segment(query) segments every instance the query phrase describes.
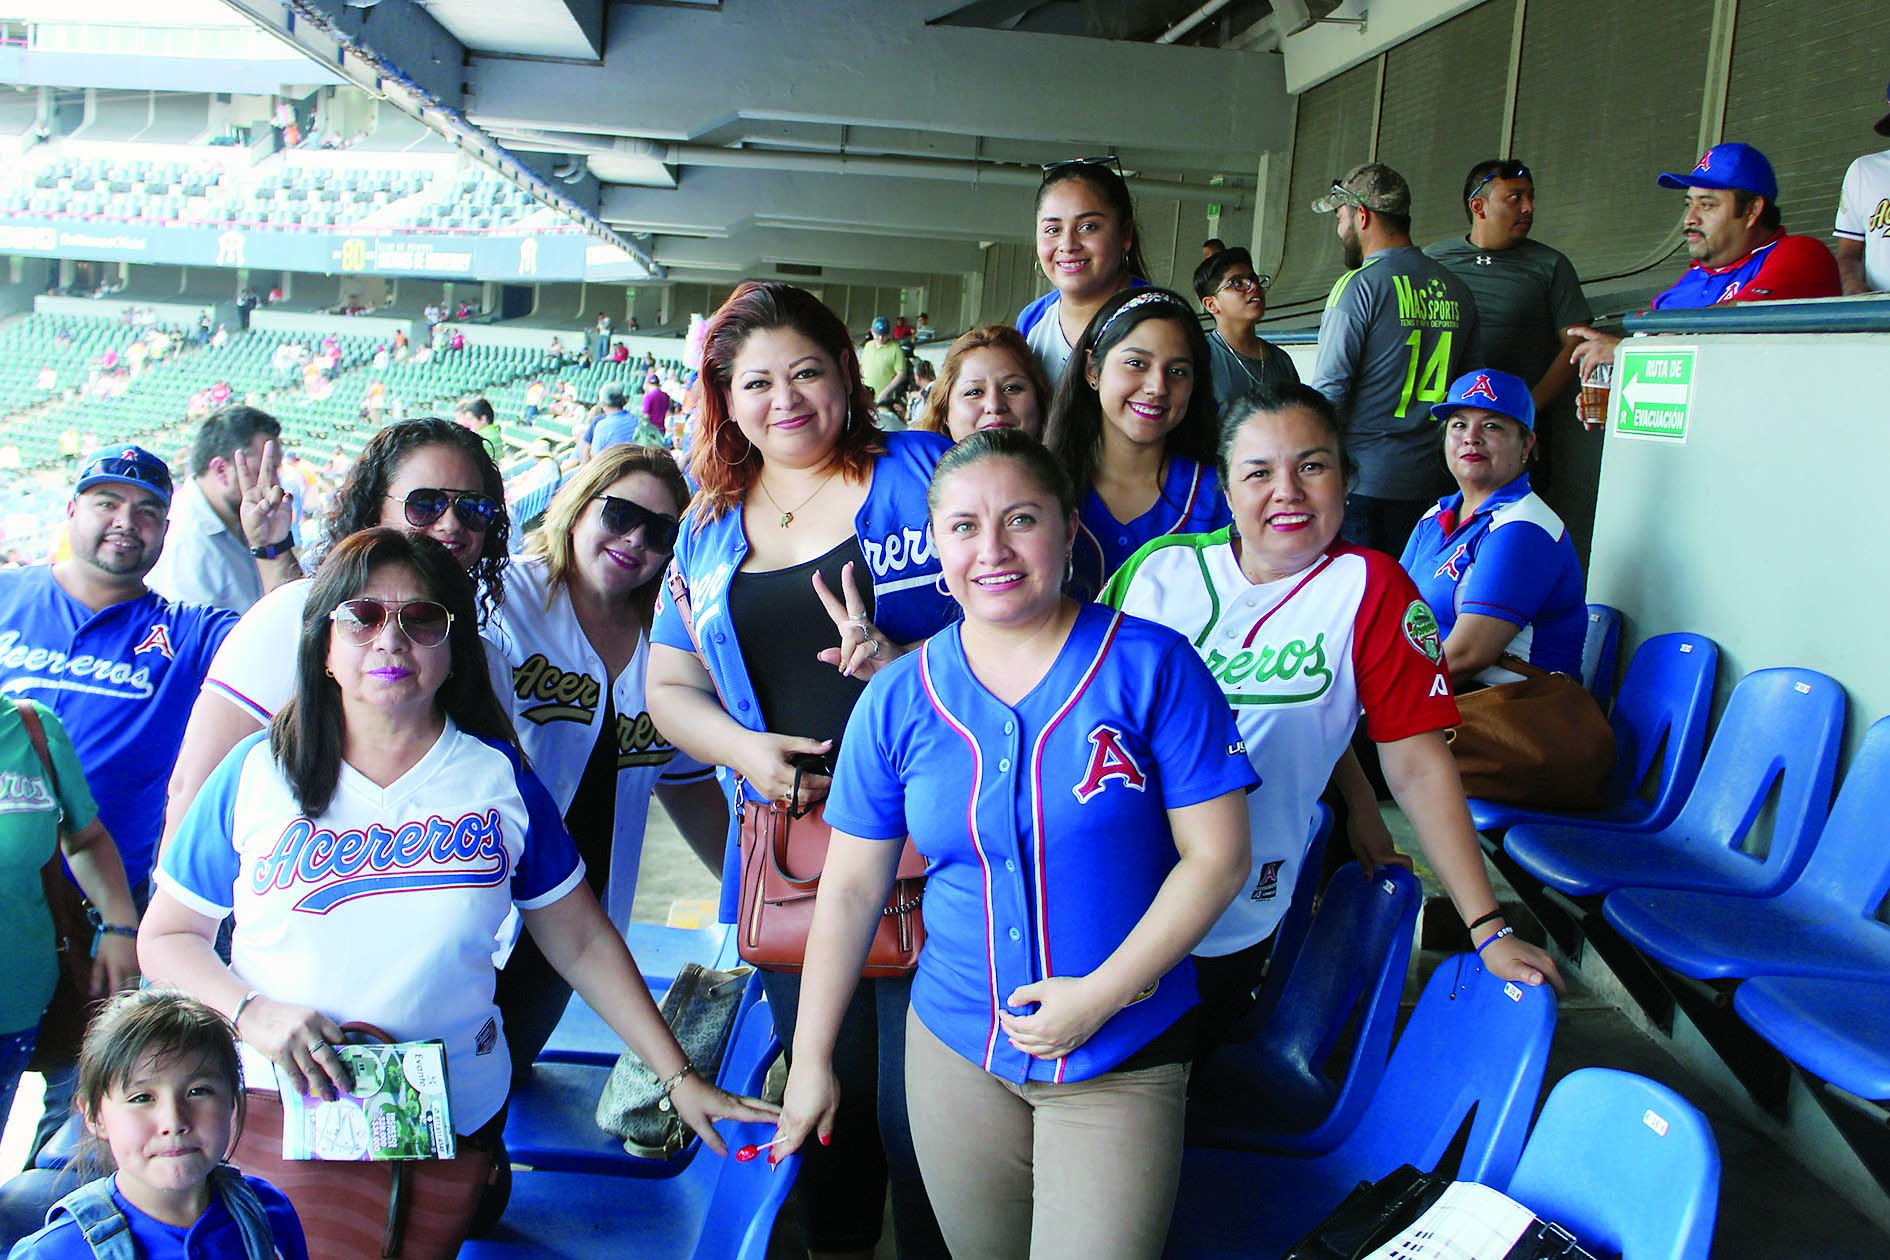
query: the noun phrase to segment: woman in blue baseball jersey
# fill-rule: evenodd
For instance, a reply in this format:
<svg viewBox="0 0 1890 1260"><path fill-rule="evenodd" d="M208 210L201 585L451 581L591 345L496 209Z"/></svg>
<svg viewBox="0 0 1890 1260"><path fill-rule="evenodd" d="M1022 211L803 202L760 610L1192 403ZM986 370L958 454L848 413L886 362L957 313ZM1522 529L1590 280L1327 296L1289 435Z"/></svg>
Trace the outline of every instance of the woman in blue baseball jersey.
<svg viewBox="0 0 1890 1260"><path fill-rule="evenodd" d="M925 513L925 487L948 441L935 433L879 431L845 325L806 291L782 284L750 283L739 287L708 324L703 347L704 389L690 467L700 489L677 538L672 576L688 599L664 593L653 627L648 702L657 726L686 754L733 769L728 785L744 802L789 801L798 778L803 806L824 796L833 753L869 674L954 618L957 607L933 584L939 568ZM861 986L840 1044L849 1104L832 1147L809 1151L798 1182L802 1239L816 1255L868 1253L878 1242L889 1175L899 1254L907 1260L944 1254L909 1141L901 1074L909 979L878 979ZM761 976L784 1041L791 1042L800 976L766 968ZM723 888L722 918L734 922L739 890L739 852L731 834Z"/></svg>
<svg viewBox="0 0 1890 1260"><path fill-rule="evenodd" d="M311 586L302 623L293 697L269 729L238 745L211 776L160 858L157 892L139 934L146 968L227 1014L244 1044L254 1114L277 1112L271 1084L330 1099L353 1083L336 1049L345 1022L365 1021L398 1041L443 1040L452 1119L473 1176L489 1166L511 1075L490 960L514 905L549 962L663 1079L678 1112L718 1152L711 1119L768 1114L696 1077L653 1002L621 937L601 912L550 795L521 761L506 712L492 692L477 627L474 584L455 556L427 537L376 527L339 542ZM240 1143L245 1167L264 1167L306 1218L320 1187L259 1134ZM330 1213L310 1248L318 1260L373 1254L385 1222L336 1223ZM237 920L227 966L214 950L218 924L232 912ZM452 1209L425 1201L426 1181L416 1187L415 1214ZM361 1164L368 1187L386 1174ZM411 1239L398 1254L422 1260Z"/></svg>
<svg viewBox="0 0 1890 1260"><path fill-rule="evenodd" d="M1209 374L1209 349L1192 306L1169 290L1146 286L1121 292L1103 304L1075 345L1072 368L1057 385L1043 441L1060 462L1081 496L1069 591L1079 599L1093 599L1120 565L1142 545L1161 535L1210 531L1230 520L1214 467L1218 416Z"/></svg>
<svg viewBox="0 0 1890 1260"><path fill-rule="evenodd" d="M49 1213L47 1226L13 1247L8 1260L227 1260L307 1260L303 1231L295 1211L281 1192L262 1178L244 1176L225 1162L243 1119L243 1077L228 1020L203 1004L174 991L146 989L119 993L92 1019L81 1049L75 1101L88 1133L77 1166L102 1165L111 1171L62 1197ZM102 1239L96 1250L87 1235Z"/></svg>
<svg viewBox="0 0 1890 1260"><path fill-rule="evenodd" d="M971 436L940 462L930 502L946 583L965 619L877 675L849 724L827 809L834 831L815 915L778 1154L815 1132L825 1141L846 1093L831 1068L831 1047L908 834L927 859L926 931L909 1021L906 1077L915 1142L947 1241L956 1256L1141 1257L1159 1255L1179 1175L1184 1098L1197 997L1189 954L1244 883L1248 868L1245 794L1257 782L1221 692L1187 641L1167 628L1071 599L1061 591L1074 536L1074 489L1053 458L1022 433L1000 429Z"/></svg>
<svg viewBox="0 0 1890 1260"><path fill-rule="evenodd" d="M1441 500L1418 522L1400 561L1436 614L1454 684L1514 681L1516 674L1492 666L1507 652L1548 670L1579 677L1587 624L1584 582L1576 549L1561 519L1532 489L1526 467L1535 445L1535 405L1526 381L1495 369L1472 369L1452 383L1447 398L1430 409L1443 428L1444 457L1460 491Z"/></svg>

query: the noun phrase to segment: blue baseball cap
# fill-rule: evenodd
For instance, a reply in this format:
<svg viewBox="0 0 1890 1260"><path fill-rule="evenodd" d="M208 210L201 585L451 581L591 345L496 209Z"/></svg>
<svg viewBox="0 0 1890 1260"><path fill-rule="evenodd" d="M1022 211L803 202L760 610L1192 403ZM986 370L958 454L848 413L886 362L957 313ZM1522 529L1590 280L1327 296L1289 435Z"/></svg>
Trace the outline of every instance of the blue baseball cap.
<svg viewBox="0 0 1890 1260"><path fill-rule="evenodd" d="M1759 150L1744 143L1726 142L1714 146L1703 154L1691 172L1685 175L1669 173L1661 174L1657 180L1659 186L1675 189L1702 188L1722 190L1741 190L1762 196L1772 203L1777 201L1777 182L1771 164Z"/></svg>
<svg viewBox="0 0 1890 1260"><path fill-rule="evenodd" d="M885 316L876 316L871 323L871 331L874 336L889 335L892 324Z"/></svg>
<svg viewBox="0 0 1890 1260"><path fill-rule="evenodd" d="M134 444L104 449L93 454L83 463L74 491L75 495L101 484L112 483L127 485L148 491L168 508L172 498L172 477L165 462L147 450Z"/></svg>
<svg viewBox="0 0 1890 1260"><path fill-rule="evenodd" d="M1480 408L1512 418L1533 432L1536 410L1528 384L1517 376L1494 369L1473 369L1456 379L1451 385L1445 401L1431 406L1431 415L1440 422L1459 409L1472 407Z"/></svg>
<svg viewBox="0 0 1890 1260"><path fill-rule="evenodd" d="M1876 123L1874 129L1877 134L1884 136L1890 136L1890 113L1888 113ZM1886 89L1886 102L1890 104L1890 89Z"/></svg>

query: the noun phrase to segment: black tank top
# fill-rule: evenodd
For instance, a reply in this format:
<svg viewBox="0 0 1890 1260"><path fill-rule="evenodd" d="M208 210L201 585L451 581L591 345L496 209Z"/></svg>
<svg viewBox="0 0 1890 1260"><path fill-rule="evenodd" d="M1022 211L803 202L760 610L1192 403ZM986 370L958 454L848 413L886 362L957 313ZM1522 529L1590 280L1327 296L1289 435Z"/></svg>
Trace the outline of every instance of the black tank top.
<svg viewBox="0 0 1890 1260"><path fill-rule="evenodd" d="M840 635L812 586L812 574L818 570L830 592L842 597L841 568L850 561L870 619L875 608L870 573L857 537L850 537L825 555L789 568L762 572L738 571L731 582L728 598L729 611L760 706L765 730L773 733L835 740L835 750L865 683L861 679L843 677L835 667L818 659L818 652L839 646Z"/></svg>

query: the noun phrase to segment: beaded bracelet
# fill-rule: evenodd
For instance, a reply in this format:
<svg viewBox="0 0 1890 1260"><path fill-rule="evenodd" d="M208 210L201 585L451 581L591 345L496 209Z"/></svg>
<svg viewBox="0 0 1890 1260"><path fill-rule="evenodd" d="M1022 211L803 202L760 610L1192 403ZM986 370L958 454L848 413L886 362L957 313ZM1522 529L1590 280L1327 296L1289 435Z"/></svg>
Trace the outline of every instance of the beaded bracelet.
<svg viewBox="0 0 1890 1260"><path fill-rule="evenodd" d="M1514 934L1514 929L1506 925L1490 935L1486 940L1476 947L1476 952L1479 956L1494 942Z"/></svg>

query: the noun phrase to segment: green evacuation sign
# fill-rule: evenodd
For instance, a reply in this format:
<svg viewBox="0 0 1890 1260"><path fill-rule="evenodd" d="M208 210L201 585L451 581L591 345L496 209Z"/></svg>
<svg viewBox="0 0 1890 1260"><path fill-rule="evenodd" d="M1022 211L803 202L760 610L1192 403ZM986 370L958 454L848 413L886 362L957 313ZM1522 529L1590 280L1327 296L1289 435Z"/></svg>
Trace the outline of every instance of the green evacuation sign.
<svg viewBox="0 0 1890 1260"><path fill-rule="evenodd" d="M1628 346L1623 348L1621 366L1615 385L1615 433L1625 437L1684 442L1686 438L1695 365L1695 349Z"/></svg>

